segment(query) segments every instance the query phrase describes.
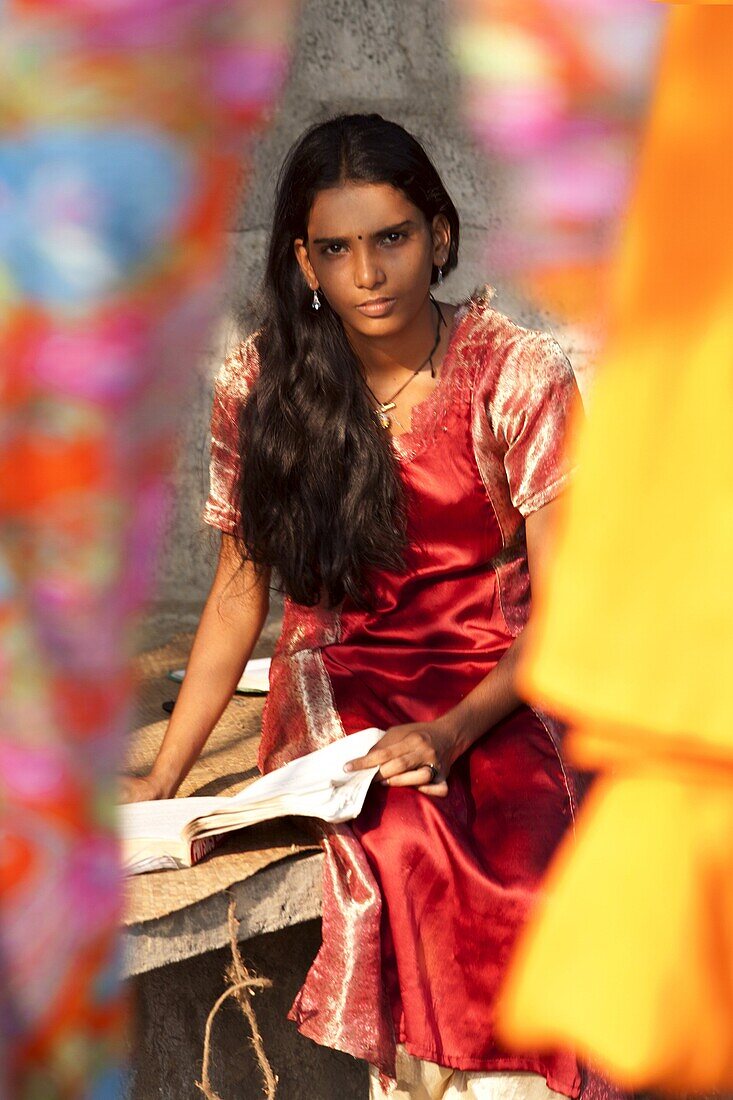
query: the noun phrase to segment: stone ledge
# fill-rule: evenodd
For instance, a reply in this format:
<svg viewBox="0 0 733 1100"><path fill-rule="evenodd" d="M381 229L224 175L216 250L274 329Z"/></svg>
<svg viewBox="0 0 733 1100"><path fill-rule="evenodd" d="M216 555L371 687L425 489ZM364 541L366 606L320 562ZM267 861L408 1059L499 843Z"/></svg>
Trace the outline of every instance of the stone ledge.
<svg viewBox="0 0 733 1100"><path fill-rule="evenodd" d="M310 853L273 864L223 892L159 919L130 926L123 932L123 977L128 978L220 948L229 942L227 914L230 898L236 899L239 924L238 940L243 941L264 933L273 932L321 916L321 897L322 853Z"/></svg>

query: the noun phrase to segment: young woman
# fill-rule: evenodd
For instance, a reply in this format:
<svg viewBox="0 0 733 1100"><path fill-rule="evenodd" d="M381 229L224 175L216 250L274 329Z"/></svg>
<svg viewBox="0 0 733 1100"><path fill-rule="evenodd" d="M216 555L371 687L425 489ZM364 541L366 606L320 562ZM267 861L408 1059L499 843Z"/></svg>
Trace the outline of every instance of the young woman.
<svg viewBox="0 0 733 1100"><path fill-rule="evenodd" d="M271 573L288 596L263 721L260 763L264 771L369 725L388 731L376 749L353 766L379 765L381 777L353 825L328 829L324 839L323 945L290 1014L305 1035L369 1061L372 1096L381 1096L396 1068L399 1096L483 1096L505 1088L523 1095L579 1094L580 1074L572 1054L508 1054L494 1039L494 1002L507 960L553 849L573 816L573 792L550 723L519 702L512 677L530 607L530 579L541 569L555 500L569 477L561 449L567 420L578 398L572 370L552 337L518 327L492 308L486 291L455 308L430 293L457 264L460 225L456 210L426 152L404 129L375 115L350 115L311 128L290 152L280 177L267 267L265 323L227 358L216 382L212 424L211 490L203 518L223 531L218 569L199 627L176 708L150 777L130 783L129 798L170 797L177 791L229 699L266 619Z"/></svg>

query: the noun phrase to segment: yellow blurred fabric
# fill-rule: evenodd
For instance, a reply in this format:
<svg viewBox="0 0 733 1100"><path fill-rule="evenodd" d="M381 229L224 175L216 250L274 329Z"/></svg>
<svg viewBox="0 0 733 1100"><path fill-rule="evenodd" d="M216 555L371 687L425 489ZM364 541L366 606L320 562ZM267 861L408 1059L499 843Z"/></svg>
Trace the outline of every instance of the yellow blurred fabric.
<svg viewBox="0 0 733 1100"><path fill-rule="evenodd" d="M611 338L577 447L580 471L567 501L556 556L543 592L537 594L520 686L533 701L569 720L574 730L567 745L575 761L604 775L581 815L576 846L563 849L549 879L547 900L523 943L502 1001L505 1038L515 1044L572 1044L623 1086L681 1091L733 1088L733 486L733 7L673 5L639 170L617 267Z"/></svg>
<svg viewBox="0 0 733 1100"><path fill-rule="evenodd" d="M617 1084L629 1090L646 1088L688 1093L730 1088L733 1072L733 775L699 773L697 777L657 764L633 769L619 777L602 779L592 791L582 813L575 845L565 847L551 873L546 899L517 956L502 1006L506 1032L513 1041L540 1044L569 1043Z"/></svg>

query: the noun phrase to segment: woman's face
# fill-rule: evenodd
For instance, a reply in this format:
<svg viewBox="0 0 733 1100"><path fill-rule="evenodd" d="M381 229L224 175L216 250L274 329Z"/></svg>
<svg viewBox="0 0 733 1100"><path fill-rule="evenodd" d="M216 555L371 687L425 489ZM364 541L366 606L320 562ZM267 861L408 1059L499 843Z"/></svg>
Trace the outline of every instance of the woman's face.
<svg viewBox="0 0 733 1100"><path fill-rule="evenodd" d="M390 336L402 331L417 316L429 292L433 265L440 267L447 262L450 242L450 229L445 215L437 215L430 225L420 210L399 190L390 185L351 182L319 191L310 212L306 240L295 241L296 256L310 288L323 294L346 328L367 336Z"/></svg>

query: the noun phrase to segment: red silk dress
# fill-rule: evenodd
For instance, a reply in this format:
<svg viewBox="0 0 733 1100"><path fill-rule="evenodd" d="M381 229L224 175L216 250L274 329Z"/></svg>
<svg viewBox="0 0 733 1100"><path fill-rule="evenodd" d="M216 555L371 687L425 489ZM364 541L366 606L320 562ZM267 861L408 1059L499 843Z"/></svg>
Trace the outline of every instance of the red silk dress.
<svg viewBox="0 0 733 1100"><path fill-rule="evenodd" d="M434 719L453 706L491 670L528 620L530 593L523 518L553 499L568 481L562 442L577 390L572 370L556 342L547 335L521 328L491 307L489 290L463 304L455 318L437 387L413 412L410 432L393 440L408 503L411 543L404 572L376 575L377 610L306 608L286 600L283 628L272 663L270 689L263 719L260 765L264 772L362 728ZM493 1002L517 933L526 920L550 856L574 815L574 787L560 756L557 734L548 720L522 706L478 740L450 771L448 798L435 800L412 789L373 786L361 815L349 825L330 827L324 839L323 943L290 1014L305 1036L360 1057L393 1075L396 1042L417 1057L462 1070L529 1071L545 1077L550 1088L575 1098L580 1092L580 1072L572 1054L508 1054L494 1039ZM231 534L237 518L231 492L237 468L237 418L260 369L252 337L228 357L217 378L212 419L211 491L203 513L206 521Z"/></svg>

